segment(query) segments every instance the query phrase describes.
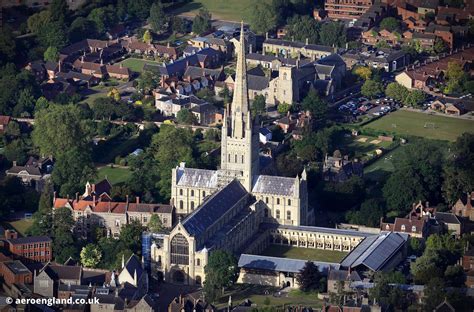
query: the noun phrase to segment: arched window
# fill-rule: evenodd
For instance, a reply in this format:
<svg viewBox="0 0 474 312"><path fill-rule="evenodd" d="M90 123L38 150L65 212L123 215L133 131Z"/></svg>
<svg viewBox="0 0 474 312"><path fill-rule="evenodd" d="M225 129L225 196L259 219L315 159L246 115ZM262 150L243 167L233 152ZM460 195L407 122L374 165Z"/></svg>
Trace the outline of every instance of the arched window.
<svg viewBox="0 0 474 312"><path fill-rule="evenodd" d="M191 210L194 210L195 207L194 202L195 201L191 201Z"/></svg>
<svg viewBox="0 0 474 312"><path fill-rule="evenodd" d="M267 196L265 199L265 203L268 204L269 203L269 199Z"/></svg>
<svg viewBox="0 0 474 312"><path fill-rule="evenodd" d="M183 189L179 189L179 195L182 196L183 194Z"/></svg>
<svg viewBox="0 0 474 312"><path fill-rule="evenodd" d="M280 219L280 210L277 209L275 212L275 215L276 219Z"/></svg>
<svg viewBox="0 0 474 312"><path fill-rule="evenodd" d="M235 158L235 162L236 164L238 160L237 159L238 156L236 154L234 158Z"/></svg>
<svg viewBox="0 0 474 312"><path fill-rule="evenodd" d="M191 190L191 195L193 198L194 194L194 190Z"/></svg>
<svg viewBox="0 0 474 312"><path fill-rule="evenodd" d="M200 263L200 259L198 259L200 258L196 259L196 265L198 266L202 265Z"/></svg>
<svg viewBox="0 0 474 312"><path fill-rule="evenodd" d="M173 237L171 241L171 263L174 264L188 265L189 263L189 245L186 239L182 234L179 233Z"/></svg>
<svg viewBox="0 0 474 312"><path fill-rule="evenodd" d="M291 206L291 199L288 199L288 206Z"/></svg>
<svg viewBox="0 0 474 312"><path fill-rule="evenodd" d="M241 158L241 162L244 163L244 155L242 155Z"/></svg>
<svg viewBox="0 0 474 312"><path fill-rule="evenodd" d="M201 285L202 284L202 280L200 276L196 276L195 279L196 285Z"/></svg>
<svg viewBox="0 0 474 312"><path fill-rule="evenodd" d="M181 199L179 202L179 209L183 209L184 207L183 201Z"/></svg>
<svg viewBox="0 0 474 312"><path fill-rule="evenodd" d="M202 193L203 198L204 197L206 196L206 192L204 190Z"/></svg>
<svg viewBox="0 0 474 312"><path fill-rule="evenodd" d="M291 211L287 211L287 220L291 220Z"/></svg>
<svg viewBox="0 0 474 312"><path fill-rule="evenodd" d="M277 205L281 204L280 203L280 198L277 198Z"/></svg>

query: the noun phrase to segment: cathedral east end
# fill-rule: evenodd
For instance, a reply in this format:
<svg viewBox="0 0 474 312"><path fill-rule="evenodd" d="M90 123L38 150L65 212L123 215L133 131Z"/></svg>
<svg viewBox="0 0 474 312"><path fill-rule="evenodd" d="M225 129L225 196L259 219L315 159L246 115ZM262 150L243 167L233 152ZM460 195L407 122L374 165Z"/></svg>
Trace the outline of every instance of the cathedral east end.
<svg viewBox="0 0 474 312"><path fill-rule="evenodd" d="M225 110L222 131L221 154L221 164L219 170L206 170L186 167L184 163L172 170L172 200L177 212L182 218L169 234L164 235L151 246L151 256L154 269L163 272L165 280L169 282L196 285L202 284L205 279L204 268L207 264L209 253L217 249L222 249L237 255L256 248L255 245L266 239L258 230L261 225L267 223L276 223L284 225L307 225L312 217L308 210L307 179L305 171L295 178L259 175L259 152L258 123L251 117L247 86L244 33L242 24L240 42L236 47L237 58L234 94L231 106Z"/></svg>

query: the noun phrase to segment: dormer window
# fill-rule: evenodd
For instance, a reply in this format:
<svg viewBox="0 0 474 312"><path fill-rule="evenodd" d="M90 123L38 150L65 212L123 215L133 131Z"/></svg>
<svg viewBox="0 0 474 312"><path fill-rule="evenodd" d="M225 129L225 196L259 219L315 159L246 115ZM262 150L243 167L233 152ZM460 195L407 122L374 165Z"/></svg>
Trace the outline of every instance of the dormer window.
<svg viewBox="0 0 474 312"><path fill-rule="evenodd" d="M416 232L416 226L412 226L412 232Z"/></svg>
<svg viewBox="0 0 474 312"><path fill-rule="evenodd" d="M402 225L401 228L402 231L405 231L406 229L405 225Z"/></svg>
<svg viewBox="0 0 474 312"><path fill-rule="evenodd" d="M391 229L390 228L389 224L387 224L386 227L387 230Z"/></svg>

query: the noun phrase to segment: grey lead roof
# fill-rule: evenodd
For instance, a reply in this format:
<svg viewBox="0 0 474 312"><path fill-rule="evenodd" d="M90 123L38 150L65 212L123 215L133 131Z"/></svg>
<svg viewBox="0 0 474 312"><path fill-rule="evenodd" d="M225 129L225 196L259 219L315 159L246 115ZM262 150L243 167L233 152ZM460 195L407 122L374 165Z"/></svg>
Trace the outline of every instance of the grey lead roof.
<svg viewBox="0 0 474 312"><path fill-rule="evenodd" d="M213 170L198 169L192 168L177 168L177 186L188 186L200 188L216 188L218 180L217 179L217 171Z"/></svg>
<svg viewBox="0 0 474 312"><path fill-rule="evenodd" d="M344 267L356 267L360 265L363 265L372 270L377 271L383 268L387 261L391 258L393 254L399 250L408 239L408 235L400 233L388 232L384 232L380 234L381 235L368 237L363 241L347 256L342 260L341 265Z"/></svg>
<svg viewBox="0 0 474 312"><path fill-rule="evenodd" d="M312 226L302 226L286 225L282 225L274 223L262 223L262 227L266 229L283 229L301 231L305 231L319 233L325 233L339 235L343 235L361 237L367 237L371 236L376 237L378 236L371 233L362 232L354 230L339 229L333 228L320 227Z"/></svg>
<svg viewBox="0 0 474 312"><path fill-rule="evenodd" d="M239 259L238 264L238 268L254 269L274 271L281 272L286 272L299 273L304 266L307 261L306 260L283 258L263 256L247 254L242 254ZM317 261L312 261L318 268L320 272L327 274L329 268L334 269L339 269L340 265L336 263L323 262Z"/></svg>
<svg viewBox="0 0 474 312"><path fill-rule="evenodd" d="M235 204L248 195L247 191L245 189L237 180L234 180L214 193L198 208L185 219L182 224L189 234L196 237L201 234L232 208Z"/></svg>
<svg viewBox="0 0 474 312"><path fill-rule="evenodd" d="M295 178L284 177L263 175L258 175L254 181L255 181L252 188L252 193L258 193L278 195L287 196L294 196L295 192Z"/></svg>

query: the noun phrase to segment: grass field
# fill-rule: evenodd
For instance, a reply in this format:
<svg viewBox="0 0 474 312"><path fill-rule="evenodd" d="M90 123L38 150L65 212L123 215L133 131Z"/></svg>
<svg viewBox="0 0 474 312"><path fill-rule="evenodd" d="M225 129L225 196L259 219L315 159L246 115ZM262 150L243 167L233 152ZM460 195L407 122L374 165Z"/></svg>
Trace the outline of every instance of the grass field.
<svg viewBox="0 0 474 312"><path fill-rule="evenodd" d="M337 148L341 150L345 154L349 152L353 152L355 157L362 157L374 153L377 148L383 148L387 149L393 142L382 141L375 143L371 143L373 140L378 141L377 137L373 137L365 136L361 135L356 137L345 137L337 143Z"/></svg>
<svg viewBox="0 0 474 312"><path fill-rule="evenodd" d="M461 119L457 118L438 116L415 112L402 110L399 110L365 125L364 128L370 128L383 131L397 135L410 135L417 136L429 139L433 139L455 141L458 136L465 132L470 132L474 133L474 121Z"/></svg>
<svg viewBox="0 0 474 312"><path fill-rule="evenodd" d="M143 68L145 64L149 64L160 65L161 63L153 61L141 59L133 58L129 58L119 62L125 67L126 67L135 72L139 72L139 73L143 71Z"/></svg>
<svg viewBox="0 0 474 312"><path fill-rule="evenodd" d="M193 0L178 8L173 11L174 14L195 15L200 9L204 7L208 9L212 14L212 19L219 19L240 22L242 19L245 22L249 22L252 8L256 2L253 0L241 0L237 1L219 0Z"/></svg>
<svg viewBox="0 0 474 312"><path fill-rule="evenodd" d="M232 296L232 301L237 304L246 299L248 299L254 304L256 304L259 310L268 307L278 307L283 308L283 306L296 305L315 308L320 308L322 305L322 301L317 298L317 292L310 292L306 293L299 290L292 290L287 293L282 293L281 297L272 296L279 291L276 287L263 286L259 285L240 284L238 285L234 285L232 290L226 291L225 295L220 298L216 304L217 308L226 308L229 299L229 295ZM270 301L268 305L264 304L267 297Z"/></svg>
<svg viewBox="0 0 474 312"><path fill-rule="evenodd" d="M26 231L29 229L32 224L32 219L22 219L17 221L5 222L4 222L0 224L6 228L13 228L17 232L23 236L25 236Z"/></svg>
<svg viewBox="0 0 474 312"><path fill-rule="evenodd" d="M126 182L130 177L131 176L131 172L129 169L125 168L114 167L112 168L108 166L99 169L97 173L97 178L96 182L98 182L107 177L107 178L112 185L115 185Z"/></svg>
<svg viewBox="0 0 474 312"><path fill-rule="evenodd" d="M297 259L306 260L318 261L329 262L339 262L348 254L345 252L336 251L330 250L321 250L317 249L296 247L279 245L270 245L261 255L268 256Z"/></svg>
<svg viewBox="0 0 474 312"><path fill-rule="evenodd" d="M394 163L393 165L393 160L397 158L402 152L406 145L400 145L393 150L384 155L374 162L368 166L364 168L364 174L365 178L366 178L378 181L383 180L389 174L395 170Z"/></svg>

